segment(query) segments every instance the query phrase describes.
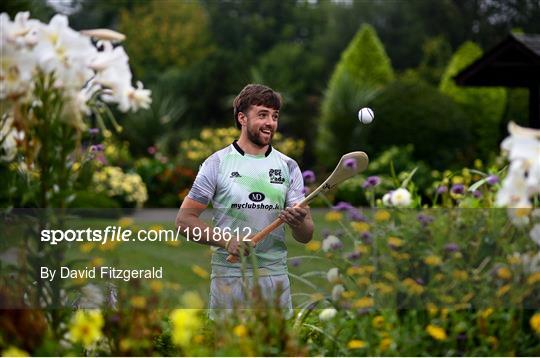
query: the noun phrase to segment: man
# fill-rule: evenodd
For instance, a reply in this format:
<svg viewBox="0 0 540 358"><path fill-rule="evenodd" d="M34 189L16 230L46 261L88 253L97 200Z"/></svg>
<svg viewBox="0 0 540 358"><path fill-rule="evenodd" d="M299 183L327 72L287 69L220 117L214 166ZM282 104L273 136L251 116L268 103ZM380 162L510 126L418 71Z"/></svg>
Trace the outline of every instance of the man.
<svg viewBox="0 0 540 358"><path fill-rule="evenodd" d="M304 199L302 174L296 162L271 146L272 139L277 128L282 99L278 93L263 85L249 84L241 91L233 103L236 125L241 131L239 139L208 157L201 166L190 192L184 200L175 223L189 240L217 247L213 254L210 297L210 309L229 309L242 304L251 286L254 269L251 265L252 260L248 258L244 263L228 263L227 258L228 254L238 257L248 254L243 242L279 217L292 229L293 238L302 243L310 242L313 234L313 223L309 208L293 207ZM250 255L255 255L260 288L264 296L269 299L278 294L281 307L291 310L292 306L286 260L287 255L284 226L280 226L256 246ZM199 217L211 201L214 211L213 228L209 228ZM245 281L242 276L249 277Z"/></svg>

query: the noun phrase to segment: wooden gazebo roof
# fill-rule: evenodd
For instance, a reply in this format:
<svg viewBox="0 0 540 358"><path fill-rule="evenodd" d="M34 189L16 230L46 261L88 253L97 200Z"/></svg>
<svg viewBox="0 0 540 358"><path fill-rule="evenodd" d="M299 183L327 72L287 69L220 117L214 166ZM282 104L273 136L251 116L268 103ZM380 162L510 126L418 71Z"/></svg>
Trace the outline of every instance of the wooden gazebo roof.
<svg viewBox="0 0 540 358"><path fill-rule="evenodd" d="M458 85L469 86L525 87L529 89L529 119L531 127L540 128L540 35L524 34L510 34L503 41L487 52L480 58L457 74L454 78Z"/></svg>

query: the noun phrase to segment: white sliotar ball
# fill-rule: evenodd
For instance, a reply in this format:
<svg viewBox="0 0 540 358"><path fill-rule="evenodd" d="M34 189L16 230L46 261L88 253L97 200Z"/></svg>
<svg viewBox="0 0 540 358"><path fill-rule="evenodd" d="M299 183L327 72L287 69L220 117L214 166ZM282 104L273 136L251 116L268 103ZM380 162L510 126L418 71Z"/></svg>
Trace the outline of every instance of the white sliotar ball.
<svg viewBox="0 0 540 358"><path fill-rule="evenodd" d="M360 122L364 124L368 124L372 122L374 118L374 113L372 109L366 107L361 109L360 109L358 113L358 118Z"/></svg>

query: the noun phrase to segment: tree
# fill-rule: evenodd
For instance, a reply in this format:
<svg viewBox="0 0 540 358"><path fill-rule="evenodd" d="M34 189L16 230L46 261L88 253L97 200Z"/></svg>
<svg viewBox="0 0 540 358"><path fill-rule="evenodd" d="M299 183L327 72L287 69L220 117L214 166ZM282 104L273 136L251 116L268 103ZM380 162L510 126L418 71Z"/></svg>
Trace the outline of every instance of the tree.
<svg viewBox="0 0 540 358"><path fill-rule="evenodd" d="M185 68L207 58L213 50L208 23L208 17L203 8L196 2L170 1L151 1L153 2L139 4L130 11L125 9L121 12L119 29L127 36L126 45L127 51L131 58L134 71L140 76L148 77L157 74L170 67Z"/></svg>
<svg viewBox="0 0 540 358"><path fill-rule="evenodd" d="M351 134L358 123L355 118L358 110L374 98L377 92L394 79L394 75L390 61L374 29L369 25L363 25L342 55L329 82L322 105L322 112L319 127L319 137L317 143L317 151L322 163L331 166L339 157L343 153L357 147L351 140Z"/></svg>
<svg viewBox="0 0 540 358"><path fill-rule="evenodd" d="M477 138L477 147L479 155L486 160L495 149L500 136L499 129L506 105L506 90L503 88L470 88L457 86L452 78L456 75L463 69L472 63L482 55L482 51L480 47L472 42L465 42L457 51L453 56L444 73L439 87L441 92L449 96L462 107L472 124L473 135Z"/></svg>

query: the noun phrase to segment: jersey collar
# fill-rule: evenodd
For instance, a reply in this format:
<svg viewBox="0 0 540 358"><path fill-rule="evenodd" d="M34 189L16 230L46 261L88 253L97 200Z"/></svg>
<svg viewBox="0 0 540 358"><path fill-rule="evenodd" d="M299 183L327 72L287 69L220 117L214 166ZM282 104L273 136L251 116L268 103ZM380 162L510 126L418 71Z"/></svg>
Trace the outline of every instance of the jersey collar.
<svg viewBox="0 0 540 358"><path fill-rule="evenodd" d="M237 140L234 140L232 144L233 144L234 148L243 156L245 155L245 153L243 149L238 145ZM272 146L270 145L269 145L267 150L264 155L267 157L269 156L272 150Z"/></svg>

